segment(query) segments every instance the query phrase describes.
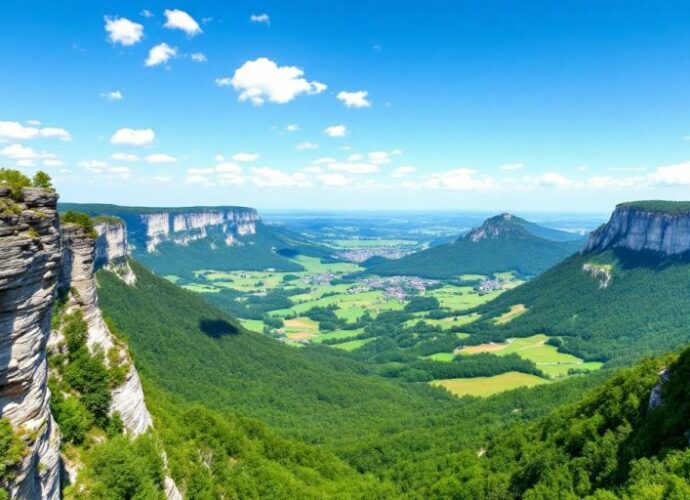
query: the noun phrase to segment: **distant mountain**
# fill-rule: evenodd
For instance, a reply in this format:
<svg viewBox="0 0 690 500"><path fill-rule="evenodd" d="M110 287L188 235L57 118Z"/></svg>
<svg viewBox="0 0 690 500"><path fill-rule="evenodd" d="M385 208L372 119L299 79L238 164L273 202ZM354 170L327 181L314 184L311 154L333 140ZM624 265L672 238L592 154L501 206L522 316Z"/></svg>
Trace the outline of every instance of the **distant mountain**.
<svg viewBox="0 0 690 500"><path fill-rule="evenodd" d="M541 226L512 215L505 213L486 220L481 226L452 242L427 249L396 260L370 262L368 272L373 274L388 275L416 275L431 278L451 278L463 274L489 274L506 271L515 271L523 275L537 275L581 248L583 240L582 236Z"/></svg>
<svg viewBox="0 0 690 500"><path fill-rule="evenodd" d="M190 278L193 272L200 269L235 270L263 270L270 268L282 271L299 271L303 268L291 258L301 255L332 259L332 250L314 243L283 228L263 224L257 211L253 208L232 206L165 208L133 207L99 204L78 204L67 203L58 205L61 211L72 210L84 212L92 216L117 216L126 223L130 248L135 258L157 273L163 275L172 274Z"/></svg>
<svg viewBox="0 0 690 500"><path fill-rule="evenodd" d="M561 350L575 354L588 360L598 360L618 365L647 355L680 348L690 341L690 257L690 203L662 201L626 203L618 205L607 223L592 233L582 252L569 258L528 283L505 293L490 303L478 308L482 319L467 327L473 343L544 333L562 338ZM517 304L526 306L526 312L503 324L498 324L493 320Z"/></svg>

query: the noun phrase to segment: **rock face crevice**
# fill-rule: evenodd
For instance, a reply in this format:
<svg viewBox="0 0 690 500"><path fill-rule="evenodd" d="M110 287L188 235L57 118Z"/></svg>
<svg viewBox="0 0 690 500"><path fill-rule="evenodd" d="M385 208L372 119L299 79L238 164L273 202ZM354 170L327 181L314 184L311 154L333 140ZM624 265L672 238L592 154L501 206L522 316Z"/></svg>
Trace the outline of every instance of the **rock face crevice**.
<svg viewBox="0 0 690 500"><path fill-rule="evenodd" d="M96 222L94 228L98 236L96 240L94 265L96 269L105 268L113 272L125 282L129 285L133 285L136 281L136 276L132 270L129 263L129 248L126 228L123 221Z"/></svg>
<svg viewBox="0 0 690 500"><path fill-rule="evenodd" d="M33 188L24 189L22 203L11 200L8 189L0 187L0 286L0 415L8 419L15 430L21 432L28 449L16 478L10 488L12 498L59 498L60 489L59 472L59 432L50 412L50 394L47 384L46 346L50 332L51 313L62 251L56 207L58 197L55 193Z"/></svg>
<svg viewBox="0 0 690 500"><path fill-rule="evenodd" d="M111 413L119 412L125 427L130 434L134 436L144 433L153 424L144 400L144 396L139 376L124 347L119 344L106 325L98 303L97 288L95 276L95 266L97 255L98 240L107 233L103 232L95 239L82 228L76 225L64 225L62 229L62 237L64 253L60 283L60 287L68 293L68 301L66 305L68 311L80 309L88 326L87 344L92 351L100 349L106 354L112 349L118 349L120 360L129 364L130 368L124 383L112 391ZM102 262L107 266L123 266L118 250L112 252L118 255L116 260ZM116 243L115 248L123 248L126 256L126 247L121 243ZM121 226L120 234L124 235L124 230Z"/></svg>
<svg viewBox="0 0 690 500"><path fill-rule="evenodd" d="M668 256L680 255L690 251L690 215L647 210L622 204L617 206L609 221L593 232L584 248L583 253L597 252L606 250L619 248L635 251L652 251Z"/></svg>

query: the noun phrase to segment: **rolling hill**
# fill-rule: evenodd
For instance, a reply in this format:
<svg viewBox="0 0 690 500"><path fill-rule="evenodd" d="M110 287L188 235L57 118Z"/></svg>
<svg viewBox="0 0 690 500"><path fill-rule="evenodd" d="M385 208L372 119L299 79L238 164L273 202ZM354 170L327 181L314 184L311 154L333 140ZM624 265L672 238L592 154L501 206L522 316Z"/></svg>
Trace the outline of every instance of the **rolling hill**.
<svg viewBox="0 0 690 500"><path fill-rule="evenodd" d="M679 202L637 202L618 205L609 222L593 232L581 253L572 256L535 279L505 294L478 309L483 318L466 328L473 335L470 342L481 342L544 333L561 338L561 350L587 359L607 362L611 365L630 362L643 356L678 349L690 342L690 298L690 220L686 205ZM527 311L502 325L494 319L518 305L524 306Z"/></svg>
<svg viewBox="0 0 690 500"><path fill-rule="evenodd" d="M463 274L481 274L490 275L497 272L514 271L527 276L537 275L581 248L582 240L580 235L544 227L509 214L503 214L486 220L481 227L475 229L451 243L441 245L395 260L382 261L378 259L365 263L368 273L382 275L416 275L424 277L441 279L456 277Z"/></svg>

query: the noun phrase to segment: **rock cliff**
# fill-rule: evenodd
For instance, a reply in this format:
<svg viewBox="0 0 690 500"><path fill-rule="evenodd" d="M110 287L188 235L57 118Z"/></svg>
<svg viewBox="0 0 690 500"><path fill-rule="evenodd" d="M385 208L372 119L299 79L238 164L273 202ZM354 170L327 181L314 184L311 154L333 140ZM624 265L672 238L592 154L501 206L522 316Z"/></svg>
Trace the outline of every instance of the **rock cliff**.
<svg viewBox="0 0 690 500"><path fill-rule="evenodd" d="M112 391L111 413L119 412L125 427L129 433L136 436L144 432L152 425L151 418L144 401L144 396L138 374L128 355L125 347L119 344L105 324L98 302L95 274L95 266L98 242L107 232L90 236L81 226L67 224L62 226L62 238L64 250L60 286L68 295L67 310L80 309L88 325L87 344L92 351L100 348L106 354L113 348L119 350L120 362L126 362L130 367L125 382ZM112 253L117 256L115 261L105 260L103 264L115 266L123 265L122 259L125 246L121 239L117 239L114 243ZM124 235L124 230L120 224L119 234ZM101 251L101 255L109 253L107 249ZM54 334L59 337L59 331Z"/></svg>
<svg viewBox="0 0 690 500"><path fill-rule="evenodd" d="M133 272L129 264L129 249L126 228L123 221L118 219L110 218L115 220L109 220L97 222L94 226L97 235L95 253L95 260L94 264L96 269L105 268L112 271L126 283L132 286L136 281L136 276Z"/></svg>
<svg viewBox="0 0 690 500"><path fill-rule="evenodd" d="M22 203L11 200L7 189L0 187L0 287L0 414L11 422L15 430L21 431L29 451L24 458L16 479L9 489L13 498L59 498L59 433L50 413L50 393L47 386L46 344L50 333L50 318L61 258L61 243L56 208L57 194L39 189L24 189Z"/></svg>
<svg viewBox="0 0 690 500"><path fill-rule="evenodd" d="M677 209L684 204L681 202L638 202L618 205L607 223L601 226L591 234L588 241L583 250L584 253L597 252L609 249L621 248L636 251L650 251L659 253L669 256L679 255L690 251L690 213Z"/></svg>
<svg viewBox="0 0 690 500"><path fill-rule="evenodd" d="M213 228L220 231L224 237L225 244L229 246L235 244L236 238L256 233L256 222L260 220L257 212L253 209L237 207L227 208L201 208L177 209L173 212L167 212L143 213L139 214L139 221L143 227L139 230L145 237L145 244L147 252L154 252L159 244L165 241L171 241L177 244L186 245L194 241L206 238L209 229ZM130 231L137 231L136 225L129 224ZM142 235L137 235L139 240Z"/></svg>

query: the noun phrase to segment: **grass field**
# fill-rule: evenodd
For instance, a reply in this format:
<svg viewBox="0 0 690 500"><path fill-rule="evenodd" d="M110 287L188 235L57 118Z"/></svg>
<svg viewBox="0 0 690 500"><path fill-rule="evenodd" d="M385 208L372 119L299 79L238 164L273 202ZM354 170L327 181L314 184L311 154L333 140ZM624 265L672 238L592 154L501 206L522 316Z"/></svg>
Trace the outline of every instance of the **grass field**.
<svg viewBox="0 0 690 500"><path fill-rule="evenodd" d="M429 292L427 294L438 299L442 307L460 311L476 307L493 299L503 292L499 290L484 295L480 295L474 291L473 287L460 287L447 285Z"/></svg>
<svg viewBox="0 0 690 500"><path fill-rule="evenodd" d="M498 393L522 387L529 387L549 383L548 380L533 375L516 372L509 372L490 377L483 377L452 379L435 380L430 382L431 385L443 387L452 393L458 396L463 396L467 395L485 397Z"/></svg>
<svg viewBox="0 0 690 500"><path fill-rule="evenodd" d="M440 319L432 319L421 317L405 322L405 326L413 326L419 321L423 321L433 326L439 326L443 329L449 329L455 326L462 326L472 322L479 318L481 316L476 313L465 315L460 315L452 317Z"/></svg>
<svg viewBox="0 0 690 500"><path fill-rule="evenodd" d="M333 347L347 351L351 351L360 347L364 345L369 342L373 341L376 337L372 338L360 339L342 343L336 344Z"/></svg>
<svg viewBox="0 0 690 500"><path fill-rule="evenodd" d="M509 311L498 317L493 320L495 324L503 324L507 323L516 317L526 312L528 310L524 304L518 304L516 305L512 305Z"/></svg>
<svg viewBox="0 0 690 500"><path fill-rule="evenodd" d="M491 343L474 346L467 346L460 350L458 354L470 355L482 352L490 352L500 356L516 353L521 357L532 361L546 374L555 378L565 376L570 369L587 370L595 370L601 368L602 363L594 362L585 362L581 359L573 355L559 352L557 348L545 342L550 338L546 335L540 334L529 337L510 339L505 343Z"/></svg>
<svg viewBox="0 0 690 500"><path fill-rule="evenodd" d="M447 353L443 352L445 353L438 353L427 356L423 359L428 359L441 362L451 362L455 358L455 354L453 353Z"/></svg>
<svg viewBox="0 0 690 500"><path fill-rule="evenodd" d="M263 321L259 320L243 319L239 319L240 323L249 330L261 333L263 331L264 325Z"/></svg>
<svg viewBox="0 0 690 500"><path fill-rule="evenodd" d="M313 343L320 343L326 340L347 338L354 337L362 333L364 329L360 327L359 329L349 330L337 330L333 332L324 333L311 338L310 341Z"/></svg>

